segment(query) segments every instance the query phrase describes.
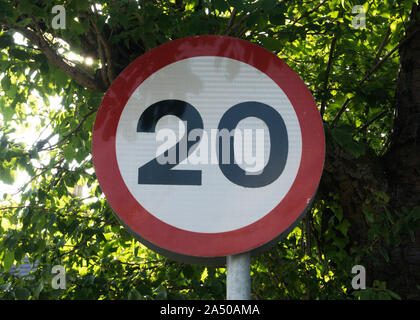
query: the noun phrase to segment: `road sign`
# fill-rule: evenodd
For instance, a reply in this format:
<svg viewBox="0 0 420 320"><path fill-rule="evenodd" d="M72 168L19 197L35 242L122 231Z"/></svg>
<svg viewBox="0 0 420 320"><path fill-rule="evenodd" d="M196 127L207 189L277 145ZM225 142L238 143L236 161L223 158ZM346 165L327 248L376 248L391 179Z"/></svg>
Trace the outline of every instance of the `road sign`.
<svg viewBox="0 0 420 320"><path fill-rule="evenodd" d="M244 40L220 36L196 36L166 43L148 52L129 65L112 84L102 102L95 121L92 144L94 165L101 188L121 223L137 238L155 251L182 261L205 263L222 263L226 256L249 251L257 253L292 230L310 204L315 193L322 173L325 148L322 123L313 98L302 80L280 59L265 49Z"/></svg>

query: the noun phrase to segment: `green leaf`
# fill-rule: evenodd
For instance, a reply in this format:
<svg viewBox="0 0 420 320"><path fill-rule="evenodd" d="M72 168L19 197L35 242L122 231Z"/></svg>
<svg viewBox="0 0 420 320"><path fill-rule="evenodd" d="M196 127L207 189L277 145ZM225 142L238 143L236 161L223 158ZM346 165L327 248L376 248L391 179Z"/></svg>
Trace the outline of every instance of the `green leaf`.
<svg viewBox="0 0 420 320"><path fill-rule="evenodd" d="M283 12L272 12L274 13L269 13L269 19L272 24L277 25L283 25L285 24L285 20L286 18Z"/></svg>
<svg viewBox="0 0 420 320"><path fill-rule="evenodd" d="M56 69L54 77L55 82L58 87L63 87L66 85L69 78L66 74L59 69Z"/></svg>
<svg viewBox="0 0 420 320"><path fill-rule="evenodd" d="M381 248L380 246L379 251L384 258L387 263L391 262L390 261L389 255L388 254L386 250L382 247Z"/></svg>
<svg viewBox="0 0 420 320"><path fill-rule="evenodd" d="M391 23L390 28L392 33L394 33L397 27L398 23L398 21L393 21L395 22Z"/></svg>
<svg viewBox="0 0 420 320"><path fill-rule="evenodd" d="M7 17L12 15L14 11L14 9L11 3L4 1L0 1L0 12L2 12L2 16Z"/></svg>
<svg viewBox="0 0 420 320"><path fill-rule="evenodd" d="M8 47L14 43L12 36L8 33L5 33L0 36L0 48L4 48ZM0 8L0 13L1 11L1 6Z"/></svg>
<svg viewBox="0 0 420 320"><path fill-rule="evenodd" d="M9 291L11 286L11 284L9 281L8 283L2 284L0 286L0 291Z"/></svg>
<svg viewBox="0 0 420 320"><path fill-rule="evenodd" d="M330 12L328 15L334 19L338 17L340 12L338 11L332 11L334 12Z"/></svg>
<svg viewBox="0 0 420 320"><path fill-rule="evenodd" d="M129 291L128 296L128 300L141 300L142 298L141 294L135 289L133 288Z"/></svg>
<svg viewBox="0 0 420 320"><path fill-rule="evenodd" d="M10 56L11 56L19 60L25 61L29 59L30 57L30 55L25 51L20 49L14 48L12 49L10 49L9 52Z"/></svg>
<svg viewBox="0 0 420 320"><path fill-rule="evenodd" d="M3 264L5 271L9 271L13 264L14 260L14 251L7 250L4 254L3 263Z"/></svg>
<svg viewBox="0 0 420 320"><path fill-rule="evenodd" d="M1 85L4 91L8 91L10 89L11 83L10 76L9 78L8 74L5 74L2 79L1 81Z"/></svg>
<svg viewBox="0 0 420 320"><path fill-rule="evenodd" d="M222 12L226 11L229 7L228 3L224 0L213 0L212 3L215 9L220 11Z"/></svg>
<svg viewBox="0 0 420 320"><path fill-rule="evenodd" d="M18 87L14 85L11 85L9 88L9 90L6 90L6 94L12 99L14 99L16 96L18 89Z"/></svg>
<svg viewBox="0 0 420 320"><path fill-rule="evenodd" d="M262 0L261 3L261 8L267 12L271 10L276 6L277 2L277 0Z"/></svg>
<svg viewBox="0 0 420 320"><path fill-rule="evenodd" d="M70 161L74 159L76 154L75 150L72 144L67 144L63 149L63 153L66 159Z"/></svg>
<svg viewBox="0 0 420 320"><path fill-rule="evenodd" d="M87 20L86 20L82 23L74 21L71 21L70 23L70 27L72 31L73 32L79 35L84 33L87 32L88 26L87 22L89 21Z"/></svg>
<svg viewBox="0 0 420 320"><path fill-rule="evenodd" d="M39 295L43 289L44 288L43 283L41 280L35 288L33 292L33 296L36 298L40 297L39 296Z"/></svg>
<svg viewBox="0 0 420 320"><path fill-rule="evenodd" d="M6 184L13 184L14 180L12 176L9 168L5 167L2 167L0 164L0 181L4 182Z"/></svg>
<svg viewBox="0 0 420 320"><path fill-rule="evenodd" d="M415 221L419 219L420 219L420 206L417 206L413 208L410 214L410 217L411 215L414 221Z"/></svg>
<svg viewBox="0 0 420 320"><path fill-rule="evenodd" d="M28 289L24 288L18 288L14 290L15 297L19 300L28 300L31 295L31 293Z"/></svg>
<svg viewBox="0 0 420 320"><path fill-rule="evenodd" d="M352 129L346 126L341 126L343 127L337 127L333 129L332 129L331 133L334 139L342 146L348 145L349 144L353 141L352 136Z"/></svg>
<svg viewBox="0 0 420 320"><path fill-rule="evenodd" d="M261 37L260 39L263 45L263 47L270 51L277 51L281 50L285 42L284 40L272 38L273 37Z"/></svg>
<svg viewBox="0 0 420 320"><path fill-rule="evenodd" d="M13 116L15 113L15 105L13 102L12 104L7 106L3 106L1 112L2 110L2 113L3 117L6 122L11 120ZM1 167L0 170L1 172Z"/></svg>
<svg viewBox="0 0 420 320"><path fill-rule="evenodd" d="M372 223L374 222L374 218L373 213L371 209L366 203L362 204L362 210L368 223Z"/></svg>
<svg viewBox="0 0 420 320"><path fill-rule="evenodd" d="M158 292L156 296L156 299L160 300L164 300L167 299L167 292L164 287L159 287L158 290Z"/></svg>
<svg viewBox="0 0 420 320"><path fill-rule="evenodd" d="M348 220L344 219L336 228L345 236L347 236L347 232L351 224L350 224Z"/></svg>
<svg viewBox="0 0 420 320"><path fill-rule="evenodd" d="M331 132L332 136L337 143L344 149L352 153L355 158L359 157L365 153L365 148L364 144L360 143L357 142L353 140L353 131L351 127L347 126L340 126L342 127L337 127L331 130Z"/></svg>
<svg viewBox="0 0 420 320"><path fill-rule="evenodd" d="M182 272L186 278L191 279L192 279L195 273L195 270L193 266L191 265L185 265L185 267L184 267Z"/></svg>
<svg viewBox="0 0 420 320"><path fill-rule="evenodd" d="M16 261L18 261L22 260L22 257L23 259L25 253L23 247L20 246L18 247L14 250L14 257Z"/></svg>
<svg viewBox="0 0 420 320"><path fill-rule="evenodd" d="M401 300L401 297L396 293L388 289L386 291L389 295L390 296L393 298L397 300Z"/></svg>
<svg viewBox="0 0 420 320"><path fill-rule="evenodd" d="M239 10L244 10L245 8L245 4L246 4L244 0L228 0L227 2L233 7Z"/></svg>

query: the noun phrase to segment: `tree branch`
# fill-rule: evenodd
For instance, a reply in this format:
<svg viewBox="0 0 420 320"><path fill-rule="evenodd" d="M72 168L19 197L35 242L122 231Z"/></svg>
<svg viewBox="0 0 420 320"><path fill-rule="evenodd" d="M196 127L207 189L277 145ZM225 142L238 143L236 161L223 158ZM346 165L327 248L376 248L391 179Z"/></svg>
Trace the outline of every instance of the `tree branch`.
<svg viewBox="0 0 420 320"><path fill-rule="evenodd" d="M325 1L320 2L317 6L301 15L300 17L293 21L292 26L293 26L298 22L305 17L309 16L311 14L317 10L327 2L329 1L327 0L323 0Z"/></svg>
<svg viewBox="0 0 420 320"><path fill-rule="evenodd" d="M92 110L86 114L75 128L61 139L58 142L46 149L41 149L38 151L44 151L49 150L59 145L70 137L76 132L80 129L83 124L87 119L88 117L96 112L95 108L94 110Z"/></svg>
<svg viewBox="0 0 420 320"><path fill-rule="evenodd" d="M324 82L322 99L321 106L320 114L322 119L324 115L326 106L326 95L328 87L330 71L332 63L337 37L335 36L334 36L331 42L330 50L327 64L325 77Z"/></svg>
<svg viewBox="0 0 420 320"><path fill-rule="evenodd" d="M107 73L107 68L106 61L104 53L103 46L98 36L97 39L98 54L102 64L100 71L102 80L104 84L109 85L109 81Z"/></svg>
<svg viewBox="0 0 420 320"><path fill-rule="evenodd" d="M99 42L102 44L102 48L98 49L104 51L106 60L105 59L103 60L104 66L103 66L107 71L107 75L109 84L111 84L115 78L115 77L113 69L112 56L110 47L108 43L99 30L93 18L94 13L89 9L89 13L92 13L89 15L89 19L97 37Z"/></svg>
<svg viewBox="0 0 420 320"><path fill-rule="evenodd" d="M378 114L365 124L357 130L355 134L356 134L365 130L366 129L373 123L377 120L381 118L387 114L388 112L388 110L384 110Z"/></svg>
<svg viewBox="0 0 420 320"><path fill-rule="evenodd" d="M236 16L237 12L236 8L234 8L231 13L228 23L224 32L225 35L228 35L232 26L234 20Z"/></svg>
<svg viewBox="0 0 420 320"><path fill-rule="evenodd" d="M385 57L374 65L357 84L354 90L358 89L361 85L373 75L395 52L415 35L420 29L417 29L411 34L403 40L398 43L393 49L389 51ZM332 122L331 127L335 127L342 114L343 114L352 98L347 98L343 104L339 111L335 117ZM381 46L378 51L382 50Z"/></svg>
<svg viewBox="0 0 420 320"><path fill-rule="evenodd" d="M49 45L41 33L37 33L27 28L12 26L12 28L21 33L30 40L32 44L36 46L42 51L49 61L69 76L76 82L84 87L93 91L99 92L103 92L106 90L103 84L98 83L94 78L94 77L82 72L76 68L68 64L64 58L60 55L51 47Z"/></svg>
<svg viewBox="0 0 420 320"><path fill-rule="evenodd" d="M390 39L391 31L390 27L387 28L385 35L379 48L375 58L374 61L374 65L375 65L379 62L382 52L389 40Z"/></svg>
<svg viewBox="0 0 420 320"><path fill-rule="evenodd" d="M230 26L227 27L224 34L227 35L231 35L235 30L236 29L247 19L248 19L249 15L244 14L246 15L243 16L237 21L233 24L230 20L229 23ZM233 16L233 13L232 14ZM235 15L236 17L236 14Z"/></svg>

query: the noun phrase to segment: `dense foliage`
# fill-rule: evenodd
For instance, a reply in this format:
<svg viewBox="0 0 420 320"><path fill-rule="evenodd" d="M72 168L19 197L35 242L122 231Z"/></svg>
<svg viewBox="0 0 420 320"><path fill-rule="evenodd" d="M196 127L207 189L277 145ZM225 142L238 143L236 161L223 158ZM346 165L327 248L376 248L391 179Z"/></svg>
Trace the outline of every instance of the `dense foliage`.
<svg viewBox="0 0 420 320"><path fill-rule="evenodd" d="M50 12L57 1L0 0L0 177L3 194L0 202L0 298L8 299L225 299L225 268L190 265L172 261L149 250L133 239L115 218L100 189L93 168L91 153L91 140L94 118L106 88L128 63L157 45L182 37L200 34L218 34L239 37L260 45L275 53L293 68L305 82L315 98L324 121L328 153L338 149L349 164L361 164L384 155L389 150L393 127L399 60L398 50L410 25L410 12L415 1L269 0L176 0L100 1L68 0L61 3L66 11L66 29L53 29L51 23L56 14ZM354 198L352 185L331 186L327 177L323 182L313 206L305 218L286 239L252 260L252 299L315 299L400 298L400 288L395 286L390 289L386 278L370 271L369 265L384 265L390 262L389 251L407 241L415 242L415 232L419 229L420 207L412 206L391 211L389 194L380 188L358 190L365 196L358 207L363 213L365 235L359 242L356 238L358 225L343 202L343 197ZM368 289L356 291L351 287L352 267L357 264L367 265ZM66 268L67 289L52 289L53 265L62 265ZM24 257L38 264L27 278L11 273L12 265L20 265ZM352 7L362 4L366 14L365 28L355 28ZM20 183L17 190L10 191L15 183ZM332 167L327 156L326 169Z"/></svg>

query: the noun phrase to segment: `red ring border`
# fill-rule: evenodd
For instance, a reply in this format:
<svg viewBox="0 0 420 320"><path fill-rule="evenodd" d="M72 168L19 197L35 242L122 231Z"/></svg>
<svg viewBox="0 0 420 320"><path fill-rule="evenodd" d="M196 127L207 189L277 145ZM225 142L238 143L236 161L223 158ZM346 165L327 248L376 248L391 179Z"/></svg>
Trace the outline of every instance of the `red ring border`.
<svg viewBox="0 0 420 320"><path fill-rule="evenodd" d="M98 180L107 200L123 224L136 234L157 247L180 255L196 257L220 257L250 251L262 246L281 235L302 215L315 193L321 177L324 163L325 147L323 125L315 101L304 83L288 65L268 50L246 41L231 37L210 35L184 38L172 41L157 47L136 59L116 79L105 94L95 120L92 141L93 162ZM302 136L302 153L300 166L295 181L282 201L270 212L259 220L245 227L231 231L218 233L200 233L183 230L170 225L156 218L142 207L132 195L125 184L120 173L116 156L116 133L120 116L130 96L141 83L155 72L169 64L185 59L199 56L216 56L234 59L246 63L267 74L286 94L295 110L300 125Z"/></svg>

